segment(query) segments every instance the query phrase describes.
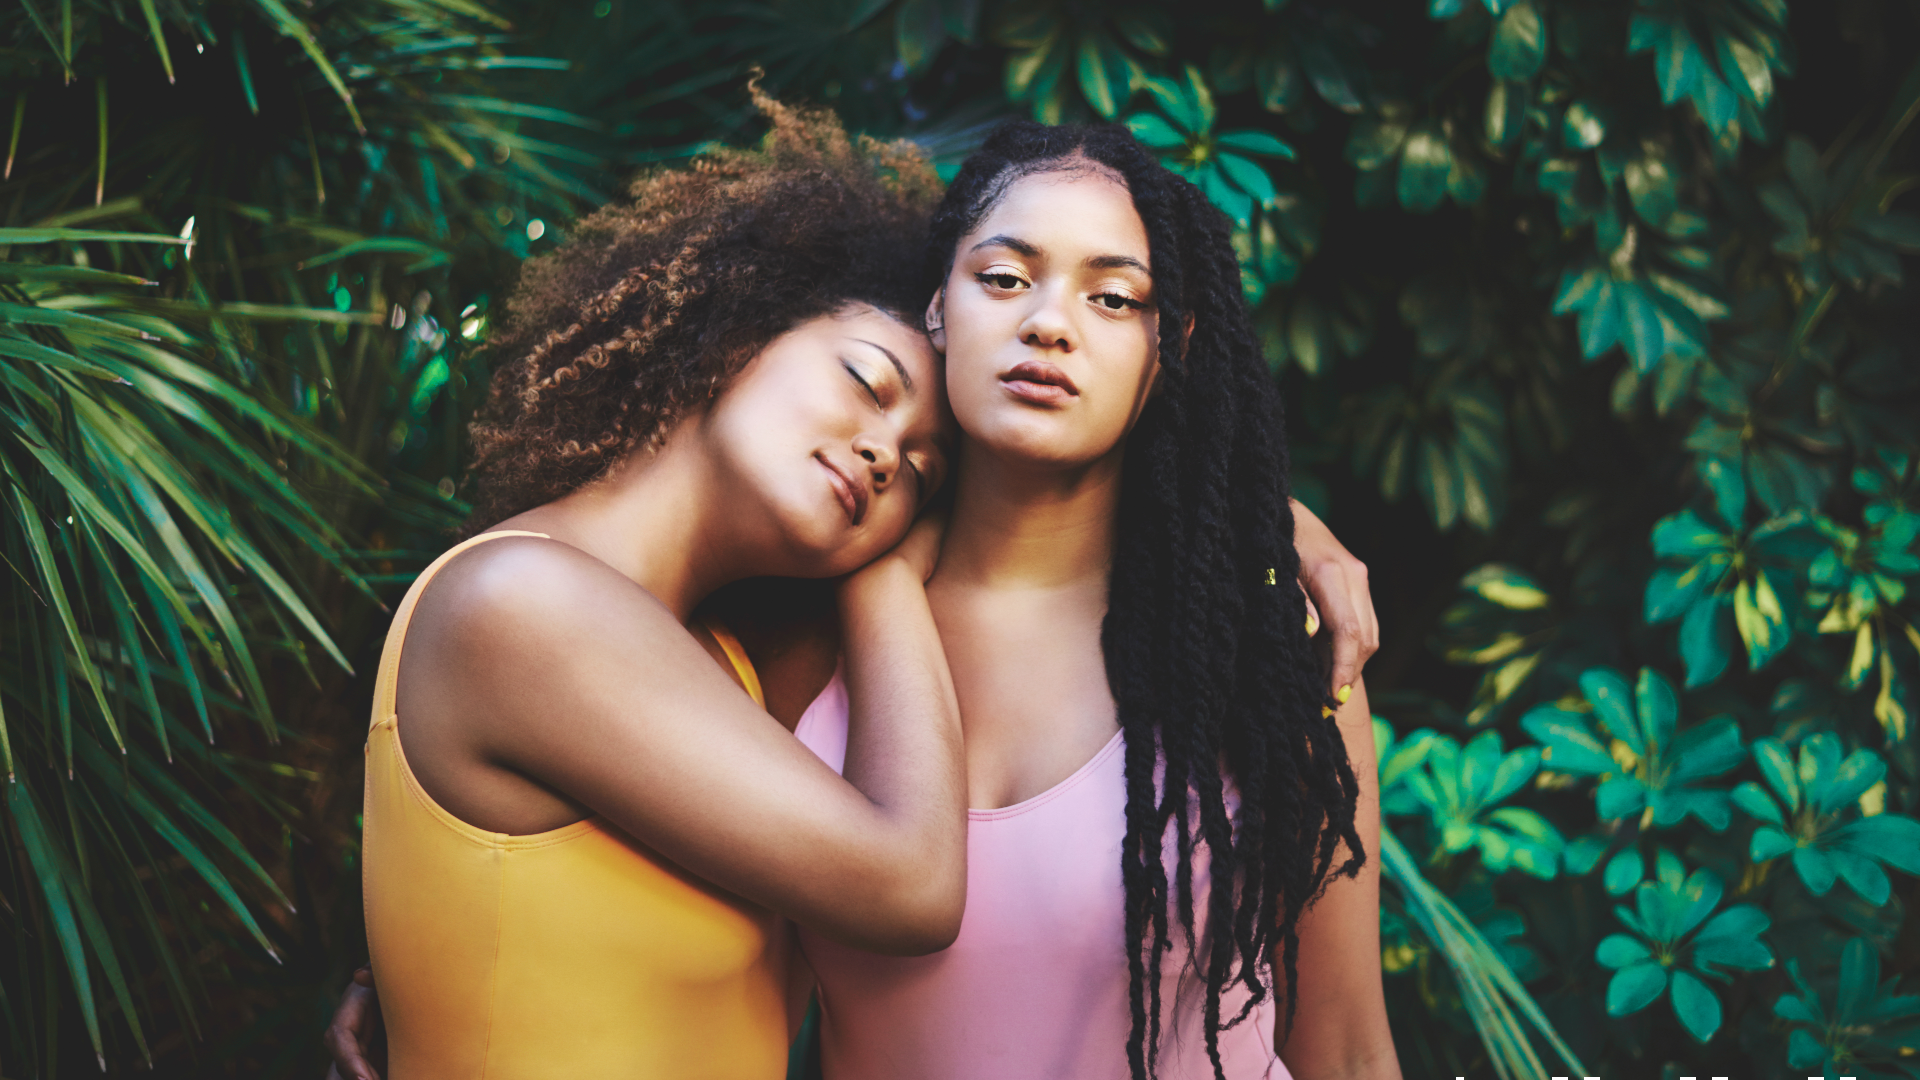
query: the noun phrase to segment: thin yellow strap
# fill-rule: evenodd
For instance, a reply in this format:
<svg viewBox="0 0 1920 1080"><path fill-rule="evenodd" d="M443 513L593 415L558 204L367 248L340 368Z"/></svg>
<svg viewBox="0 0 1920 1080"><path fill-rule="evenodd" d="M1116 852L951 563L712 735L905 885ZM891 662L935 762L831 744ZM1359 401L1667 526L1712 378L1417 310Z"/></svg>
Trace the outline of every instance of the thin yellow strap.
<svg viewBox="0 0 1920 1080"><path fill-rule="evenodd" d="M706 620L703 625L721 647L750 696L763 709L766 705L763 690L756 671L737 637L729 630L717 622Z"/></svg>
<svg viewBox="0 0 1920 1080"><path fill-rule="evenodd" d="M526 536L550 539L549 534L520 530L502 530L478 534L456 545L443 553L418 576L397 610L387 638L377 679L374 706L371 724L378 724L394 715L397 675L404 640L414 610L427 585L436 573L455 557L470 548L484 542L505 537Z"/></svg>

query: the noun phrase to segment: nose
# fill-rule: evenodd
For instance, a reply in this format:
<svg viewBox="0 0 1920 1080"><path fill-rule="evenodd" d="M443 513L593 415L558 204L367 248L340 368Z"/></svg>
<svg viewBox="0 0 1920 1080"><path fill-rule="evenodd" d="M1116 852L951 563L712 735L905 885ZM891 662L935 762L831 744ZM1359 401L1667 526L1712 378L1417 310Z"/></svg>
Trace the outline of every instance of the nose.
<svg viewBox="0 0 1920 1080"><path fill-rule="evenodd" d="M899 469L900 452L896 440L862 432L853 443L854 450L867 464L876 494L886 489L896 476Z"/></svg>
<svg viewBox="0 0 1920 1080"><path fill-rule="evenodd" d="M1037 288L1032 291L1033 306L1018 328L1020 340L1027 345L1043 349L1058 349L1064 352L1073 352L1076 346L1071 322L1066 313L1069 292L1062 283L1048 288Z"/></svg>

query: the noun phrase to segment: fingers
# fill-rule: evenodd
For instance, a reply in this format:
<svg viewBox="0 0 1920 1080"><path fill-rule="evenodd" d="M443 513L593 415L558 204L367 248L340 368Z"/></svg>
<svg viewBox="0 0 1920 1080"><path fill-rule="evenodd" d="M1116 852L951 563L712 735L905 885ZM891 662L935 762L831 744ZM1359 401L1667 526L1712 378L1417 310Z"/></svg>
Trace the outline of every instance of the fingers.
<svg viewBox="0 0 1920 1080"><path fill-rule="evenodd" d="M370 985L371 975L364 984L356 971L355 979L344 991L331 1023L323 1038L323 1044L333 1060L327 1080L380 1080L378 1073L366 1058L366 1050L379 1021L377 998Z"/></svg>
<svg viewBox="0 0 1920 1080"><path fill-rule="evenodd" d="M1337 701L1346 702L1366 662L1378 648L1379 632L1364 565L1350 557L1323 563L1312 571L1305 584L1309 595L1318 606L1332 639L1332 662L1330 688Z"/></svg>

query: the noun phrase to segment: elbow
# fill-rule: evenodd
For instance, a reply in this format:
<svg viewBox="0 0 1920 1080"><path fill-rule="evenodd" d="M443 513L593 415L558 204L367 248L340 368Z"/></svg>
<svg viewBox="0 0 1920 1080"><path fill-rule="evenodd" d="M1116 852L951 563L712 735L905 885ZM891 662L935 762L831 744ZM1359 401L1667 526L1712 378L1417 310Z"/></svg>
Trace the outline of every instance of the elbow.
<svg viewBox="0 0 1920 1080"><path fill-rule="evenodd" d="M963 868L954 875L937 875L934 882L924 876L912 881L900 881L882 894L885 914L872 922L865 949L890 956L921 956L941 951L953 944L960 931L965 905L965 881Z"/></svg>

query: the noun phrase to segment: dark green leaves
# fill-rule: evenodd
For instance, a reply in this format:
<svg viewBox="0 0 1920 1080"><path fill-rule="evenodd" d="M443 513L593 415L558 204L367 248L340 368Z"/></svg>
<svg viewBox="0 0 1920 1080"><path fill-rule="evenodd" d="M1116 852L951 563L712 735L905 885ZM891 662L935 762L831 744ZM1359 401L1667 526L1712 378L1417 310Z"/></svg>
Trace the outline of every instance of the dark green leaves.
<svg viewBox="0 0 1920 1080"><path fill-rule="evenodd" d="M1910 1072L1912 1049L1920 1040L1920 995L1901 993L1897 978L1880 979L1881 963L1873 945L1864 938L1849 938L1840 955L1836 980L1826 994L1805 979L1799 961L1789 960L1786 967L1796 989L1774 1001L1773 1015L1792 1027L1788 1045L1788 1063L1797 1070L1825 1075L1855 1074L1893 1076Z"/></svg>
<svg viewBox="0 0 1920 1080"><path fill-rule="evenodd" d="M1823 896L1842 878L1870 904L1886 904L1891 886L1881 864L1920 875L1920 822L1892 812L1861 816L1858 801L1885 776L1886 766L1875 752L1862 748L1842 759L1840 744L1830 732L1811 735L1800 747L1797 762L1777 739L1756 740L1752 753L1767 787L1748 781L1735 790L1734 802L1762 823L1751 837L1750 858L1759 863L1790 854L1797 875L1813 895Z"/></svg>
<svg viewBox="0 0 1920 1080"><path fill-rule="evenodd" d="M1488 55L1488 68L1495 79L1513 82L1525 82L1538 73L1547 55L1547 31L1544 19L1530 0L1520 0L1506 8L1499 18L1493 33Z"/></svg>
<svg viewBox="0 0 1920 1080"><path fill-rule="evenodd" d="M1749 666L1757 671L1781 651L1793 635L1788 609L1797 596L1796 567L1812 554L1807 542L1815 535L1804 518L1796 514L1769 521L1748 532L1727 532L1691 511L1683 511L1657 522L1652 538L1654 553L1663 560L1646 587L1644 613L1648 622L1656 624L1682 617L1679 647L1688 668L1687 686L1700 686L1718 677L1728 663L1733 636L1726 632L1731 627L1745 645Z"/></svg>
<svg viewBox="0 0 1920 1080"><path fill-rule="evenodd" d="M1738 726L1730 717L1718 717L1684 729L1678 726L1678 697L1664 675L1644 668L1631 688L1617 672L1597 667L1584 673L1578 680L1592 717L1554 705L1540 705L1521 719L1522 727L1543 746L1543 766L1556 772L1599 778L1595 806L1602 819L1616 819L1645 810L1651 826L1672 827L1691 814L1714 832L1726 829L1732 808L1726 792L1699 786L1699 781L1729 772L1745 759Z"/></svg>
<svg viewBox="0 0 1920 1080"><path fill-rule="evenodd" d="M1476 848L1484 865L1495 874L1516 868L1544 880L1555 877L1564 840L1559 832L1537 812L1522 807L1498 806L1533 777L1541 762L1539 749L1528 747L1504 753L1498 732L1483 732L1463 748L1453 739L1422 730L1409 737L1382 766L1382 785L1397 781L1400 787L1382 797L1389 812L1427 811L1441 849L1451 854Z"/></svg>
<svg viewBox="0 0 1920 1080"><path fill-rule="evenodd" d="M1634 909L1615 907L1615 915L1630 932L1613 934L1600 942L1594 956L1602 966L1615 970L1607 990L1607 1014L1620 1017L1642 1010L1669 992L1674 1015L1693 1038L1704 1043L1721 1027L1723 1014L1719 1000L1704 980L1724 980L1726 970L1758 970L1773 966L1772 952L1760 937L1771 921L1759 908L1739 904L1713 914L1725 890L1719 878L1704 868L1687 875L1679 859L1662 849L1657 854L1655 879L1637 885Z"/></svg>
<svg viewBox="0 0 1920 1080"><path fill-rule="evenodd" d="M1273 204L1279 194L1263 162L1270 160L1289 160L1295 155L1291 147L1267 131L1238 131L1215 134L1212 129L1216 111L1210 90L1196 68L1188 67L1180 81L1150 76L1143 85L1159 109L1159 113L1137 113L1127 118L1127 125L1142 142L1160 151L1169 167L1188 178L1243 228L1250 225L1258 208Z"/></svg>

